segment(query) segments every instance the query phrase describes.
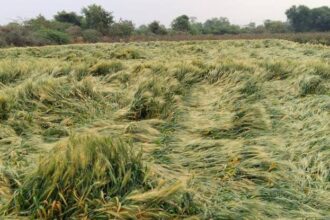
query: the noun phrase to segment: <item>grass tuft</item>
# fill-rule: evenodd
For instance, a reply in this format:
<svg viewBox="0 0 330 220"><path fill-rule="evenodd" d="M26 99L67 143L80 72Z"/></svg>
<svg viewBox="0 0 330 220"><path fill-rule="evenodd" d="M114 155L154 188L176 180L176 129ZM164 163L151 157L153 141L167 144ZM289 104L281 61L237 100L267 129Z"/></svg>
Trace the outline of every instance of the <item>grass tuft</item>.
<svg viewBox="0 0 330 220"><path fill-rule="evenodd" d="M104 62L104 61L96 64L90 69L90 73L95 76L100 76L115 73L120 71L124 69L124 65L120 62Z"/></svg>
<svg viewBox="0 0 330 220"><path fill-rule="evenodd" d="M319 76L311 75L313 76L305 76L304 78L300 80L299 85L299 95L301 96L305 96L311 94L321 94L325 91L325 87L322 84L323 79Z"/></svg>

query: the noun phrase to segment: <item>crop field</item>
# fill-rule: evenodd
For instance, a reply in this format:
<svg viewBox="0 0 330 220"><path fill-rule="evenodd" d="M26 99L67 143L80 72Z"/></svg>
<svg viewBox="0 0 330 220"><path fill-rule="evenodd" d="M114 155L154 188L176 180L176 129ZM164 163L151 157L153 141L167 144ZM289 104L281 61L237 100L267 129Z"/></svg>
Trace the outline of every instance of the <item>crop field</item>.
<svg viewBox="0 0 330 220"><path fill-rule="evenodd" d="M329 46L302 44L281 40L230 40L226 41L198 41L97 44L0 49L0 219L234 219L330 219L330 50Z"/></svg>

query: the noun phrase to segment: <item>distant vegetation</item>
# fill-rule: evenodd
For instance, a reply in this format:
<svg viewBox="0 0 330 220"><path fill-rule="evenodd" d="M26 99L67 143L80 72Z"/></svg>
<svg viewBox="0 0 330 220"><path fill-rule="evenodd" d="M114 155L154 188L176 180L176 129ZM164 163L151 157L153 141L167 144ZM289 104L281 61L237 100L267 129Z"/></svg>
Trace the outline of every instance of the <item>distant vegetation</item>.
<svg viewBox="0 0 330 220"><path fill-rule="evenodd" d="M0 47L19 46L38 46L52 44L56 44L107 42L137 39L144 40L155 38L164 39L164 35L175 40L177 36L186 36L187 40L191 36L211 36L234 35L262 35L266 36L270 34L290 34L298 32L326 32L330 31L330 8L326 6L312 9L305 6L294 6L286 11L287 18L287 22L267 20L261 25L256 25L254 22L244 26L233 25L226 17L211 18L203 22L196 21L196 18L182 15L174 19L169 28L156 21L136 27L132 21L126 20L115 20L111 12L99 5L93 4L82 9L80 15L74 12L60 11L50 21L41 15L29 20L14 22L8 24L0 27ZM316 42L330 44L330 34Z"/></svg>

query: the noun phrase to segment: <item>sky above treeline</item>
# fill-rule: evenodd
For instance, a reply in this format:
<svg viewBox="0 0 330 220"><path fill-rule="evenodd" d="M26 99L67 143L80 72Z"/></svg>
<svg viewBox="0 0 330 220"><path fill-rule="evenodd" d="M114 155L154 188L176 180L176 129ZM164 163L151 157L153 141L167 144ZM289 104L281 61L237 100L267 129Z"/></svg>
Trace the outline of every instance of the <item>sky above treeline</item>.
<svg viewBox="0 0 330 220"><path fill-rule="evenodd" d="M330 0L0 0L2 3L0 9L0 24L5 24L14 21L20 21L26 19L32 18L40 14L44 15L45 17L50 18L60 10L73 11L80 13L81 8L93 3L101 5L106 9L113 12L116 20L123 19L132 20L138 26L142 24L146 24L156 20L168 26L174 18L180 15L185 14L192 17L196 17L198 21L204 21L209 18L216 17L228 17L232 24L244 25L253 22L260 24L266 19L286 21L285 10L294 5L298 5L302 4L311 7L327 6L330 7Z"/></svg>

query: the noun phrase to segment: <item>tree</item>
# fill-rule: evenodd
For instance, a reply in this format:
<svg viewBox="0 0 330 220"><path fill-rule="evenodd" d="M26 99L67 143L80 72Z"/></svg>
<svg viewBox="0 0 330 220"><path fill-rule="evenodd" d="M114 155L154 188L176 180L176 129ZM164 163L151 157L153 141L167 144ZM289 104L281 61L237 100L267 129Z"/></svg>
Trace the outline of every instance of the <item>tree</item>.
<svg viewBox="0 0 330 220"><path fill-rule="evenodd" d="M82 9L82 13L84 14L85 18L85 20L84 20L86 28L93 29L95 29L103 34L108 34L110 27L113 22L113 18L112 13L107 11L101 6L94 4L91 5L86 7Z"/></svg>
<svg viewBox="0 0 330 220"><path fill-rule="evenodd" d="M75 12L71 12L61 11L62 12L58 12L54 17L55 20L59 22L68 23L78 26L81 26L82 21L82 17L77 15Z"/></svg>
<svg viewBox="0 0 330 220"><path fill-rule="evenodd" d="M158 35L166 35L167 33L166 27L163 25L161 25L159 21L154 21L148 25L148 28L151 33Z"/></svg>
<svg viewBox="0 0 330 220"><path fill-rule="evenodd" d="M188 16L187 15L183 15L181 16L180 16L174 19L171 25L173 30L175 31L184 32L189 32L191 27L190 24L190 20Z"/></svg>
<svg viewBox="0 0 330 220"><path fill-rule="evenodd" d="M286 11L286 13L288 20L294 31L299 32L309 31L312 29L311 10L307 7L302 5L297 7L296 6L292 6L291 8Z"/></svg>
<svg viewBox="0 0 330 220"><path fill-rule="evenodd" d="M110 33L112 36L125 37L131 36L135 29L134 25L132 21L125 20L121 20L118 22L113 24L110 29Z"/></svg>
<svg viewBox="0 0 330 220"><path fill-rule="evenodd" d="M325 6L323 7L316 8L311 10L311 18L313 29L316 31L329 31L330 29L330 8Z"/></svg>

